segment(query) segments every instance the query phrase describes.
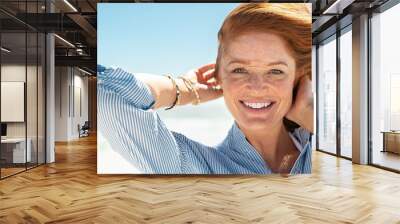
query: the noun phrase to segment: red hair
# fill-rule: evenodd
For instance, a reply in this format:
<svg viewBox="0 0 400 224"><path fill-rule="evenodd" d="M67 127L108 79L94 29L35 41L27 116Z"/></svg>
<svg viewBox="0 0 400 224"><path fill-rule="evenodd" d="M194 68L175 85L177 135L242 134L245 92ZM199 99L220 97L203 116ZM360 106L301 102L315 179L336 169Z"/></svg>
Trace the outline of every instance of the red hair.
<svg viewBox="0 0 400 224"><path fill-rule="evenodd" d="M312 25L310 4L306 3L244 3L235 8L226 18L218 33L219 49L218 48L217 66L218 66L224 43L246 32L252 31L273 33L284 39L296 62L296 72L299 76L308 75L311 79L311 66L312 38L311 29Z"/></svg>

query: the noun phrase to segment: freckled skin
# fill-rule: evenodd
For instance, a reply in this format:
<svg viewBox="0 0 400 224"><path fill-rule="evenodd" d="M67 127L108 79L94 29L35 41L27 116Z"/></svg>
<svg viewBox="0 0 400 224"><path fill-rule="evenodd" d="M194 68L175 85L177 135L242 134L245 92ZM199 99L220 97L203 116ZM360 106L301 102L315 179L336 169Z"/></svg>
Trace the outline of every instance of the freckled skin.
<svg viewBox="0 0 400 224"><path fill-rule="evenodd" d="M283 119L288 112L292 104L292 97L296 74L295 68L296 66L295 60L288 49L285 41L280 37L272 33L258 32L251 32L242 34L227 42L223 48L218 69L218 75L220 84L223 90L223 94L226 105L235 119L239 126L251 130L265 130L282 125ZM252 100L271 101L275 102L269 111L264 113L258 114L249 113L240 101L247 101ZM277 64L276 62L283 62Z"/></svg>

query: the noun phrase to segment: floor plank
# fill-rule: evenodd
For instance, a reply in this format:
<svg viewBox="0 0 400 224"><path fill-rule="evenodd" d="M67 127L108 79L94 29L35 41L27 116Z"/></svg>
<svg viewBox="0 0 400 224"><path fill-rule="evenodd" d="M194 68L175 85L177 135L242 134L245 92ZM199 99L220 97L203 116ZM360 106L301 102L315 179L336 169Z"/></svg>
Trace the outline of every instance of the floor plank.
<svg viewBox="0 0 400 224"><path fill-rule="evenodd" d="M350 161L338 158L319 152L313 152L313 174L287 177L275 176L147 176L121 175L96 175L96 139L94 136L68 143L56 143L56 163L42 166L0 181L0 223L173 223L400 223L400 175L369 166L354 165Z"/></svg>

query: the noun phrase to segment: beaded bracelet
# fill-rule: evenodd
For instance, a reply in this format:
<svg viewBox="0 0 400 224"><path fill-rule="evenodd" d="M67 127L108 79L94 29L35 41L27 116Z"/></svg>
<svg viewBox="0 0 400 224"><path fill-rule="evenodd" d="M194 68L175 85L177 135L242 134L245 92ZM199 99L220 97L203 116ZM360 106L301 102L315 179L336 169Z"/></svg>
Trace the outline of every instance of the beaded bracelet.
<svg viewBox="0 0 400 224"><path fill-rule="evenodd" d="M174 108L176 104L179 104L180 89L179 88L175 81L175 80L172 76L168 75L165 76L168 77L172 82L172 83L176 90L176 95L175 99L173 103L170 107L166 108L165 109L165 110L169 110L173 108L173 106Z"/></svg>

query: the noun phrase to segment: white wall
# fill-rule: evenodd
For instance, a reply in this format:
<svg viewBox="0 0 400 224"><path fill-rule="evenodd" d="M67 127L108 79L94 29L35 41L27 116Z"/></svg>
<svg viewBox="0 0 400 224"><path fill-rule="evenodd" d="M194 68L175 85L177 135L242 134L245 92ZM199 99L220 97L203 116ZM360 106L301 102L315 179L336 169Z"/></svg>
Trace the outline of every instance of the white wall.
<svg viewBox="0 0 400 224"><path fill-rule="evenodd" d="M25 65L11 64L7 65L2 65L1 68L1 81L18 81L25 82L25 75L26 73L25 68L26 70ZM7 123L7 137L25 137L25 123L23 122L9 122L11 123ZM6 108L1 108L1 110L6 110Z"/></svg>
<svg viewBox="0 0 400 224"><path fill-rule="evenodd" d="M56 85L55 98L55 141L67 141L79 138L78 128L78 124L83 125L88 119L88 78L81 72L75 68L69 67L56 67L56 80L55 87ZM81 104L81 113L79 107Z"/></svg>
<svg viewBox="0 0 400 224"><path fill-rule="evenodd" d="M1 66L1 81L11 81L26 82L25 78L26 74L26 69L25 65L13 64L5 64ZM7 122L7 137L25 137L25 122ZM36 109L36 100L34 105L28 105L35 100L32 99L32 97L36 99L36 89L31 88L27 88L27 94L28 98L27 100L28 106L34 106ZM36 113L28 113L27 116L28 122L36 121ZM28 66L27 68L28 74L36 73L36 67ZM29 80L29 85L36 85L36 81ZM28 124L28 128L33 127L34 124ZM1 108L1 110L7 110L7 108ZM28 138L30 133L28 129ZM34 128L36 129L36 124Z"/></svg>
<svg viewBox="0 0 400 224"><path fill-rule="evenodd" d="M30 139L32 154L32 161L36 162L36 157L39 158L39 163L44 163L44 146L45 148L44 136L45 132L44 127L45 123L44 116L44 84L43 80L44 76L41 66L38 67L29 65L14 63L7 64L2 64L1 69L1 82L14 81L26 83L26 105L22 109L24 114L26 109L27 120L23 122L7 122L7 137L12 138L24 138L26 134L28 139ZM10 108L1 108L2 111L13 110ZM38 157L36 153L40 153ZM3 98L8 96L2 96ZM12 113L12 111L7 111Z"/></svg>
<svg viewBox="0 0 400 224"><path fill-rule="evenodd" d="M69 107L68 102L69 98L68 93L69 84L68 67L56 67L55 70L55 141L66 141L68 138L68 108Z"/></svg>
<svg viewBox="0 0 400 224"><path fill-rule="evenodd" d="M24 122L24 111L25 104L24 106L25 98L25 82L7 82L1 81L1 108L3 108L1 111L1 122Z"/></svg>
<svg viewBox="0 0 400 224"><path fill-rule="evenodd" d="M73 97L75 101L75 107L72 109L76 111L73 113L72 126L71 134L76 137L78 137L79 133L77 128L78 124L83 125L85 121L88 121L88 77L86 76L81 76L79 72L79 75L75 75L77 70L75 70L74 81L74 93L75 95Z"/></svg>

